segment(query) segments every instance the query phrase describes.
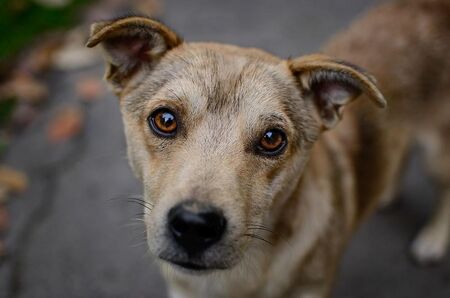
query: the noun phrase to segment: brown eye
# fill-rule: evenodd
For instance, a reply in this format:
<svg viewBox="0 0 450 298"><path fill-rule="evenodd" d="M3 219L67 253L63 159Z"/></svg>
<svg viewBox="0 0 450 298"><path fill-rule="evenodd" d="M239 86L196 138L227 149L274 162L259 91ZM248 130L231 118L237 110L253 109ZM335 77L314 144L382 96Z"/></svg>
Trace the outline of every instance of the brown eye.
<svg viewBox="0 0 450 298"><path fill-rule="evenodd" d="M259 142L258 149L264 154L272 156L277 155L282 153L287 143L286 136L284 132L278 129L272 129L265 132Z"/></svg>
<svg viewBox="0 0 450 298"><path fill-rule="evenodd" d="M151 114L148 120L151 129L158 135L164 137L172 137L176 134L177 126L177 121L174 113L168 109L164 108L155 111Z"/></svg>

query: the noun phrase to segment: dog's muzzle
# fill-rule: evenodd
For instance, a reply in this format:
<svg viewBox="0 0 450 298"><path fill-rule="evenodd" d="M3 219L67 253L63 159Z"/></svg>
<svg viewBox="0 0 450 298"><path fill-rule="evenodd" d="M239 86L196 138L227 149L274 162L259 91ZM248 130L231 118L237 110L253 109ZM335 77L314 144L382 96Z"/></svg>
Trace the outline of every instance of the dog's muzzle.
<svg viewBox="0 0 450 298"><path fill-rule="evenodd" d="M207 267L200 264L199 260L201 260L204 253L212 246L221 240L226 231L227 221L221 210L211 205L192 200L181 203L171 208L168 213L167 228L174 244L184 257L182 258L163 258L170 262L185 268L194 270L207 269L202 267Z"/></svg>

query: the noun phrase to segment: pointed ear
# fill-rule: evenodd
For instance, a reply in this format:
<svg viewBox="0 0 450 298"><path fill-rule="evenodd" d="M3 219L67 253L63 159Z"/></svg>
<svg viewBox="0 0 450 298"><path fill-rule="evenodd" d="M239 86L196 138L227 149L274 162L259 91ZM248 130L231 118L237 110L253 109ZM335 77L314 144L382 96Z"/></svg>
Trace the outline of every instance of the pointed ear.
<svg viewBox="0 0 450 298"><path fill-rule="evenodd" d="M145 17L132 16L130 17L95 23L91 27L91 33L86 45L88 47L94 47L100 43L103 50L106 63L106 70L105 77L111 84L116 94L119 94L132 76L137 70L143 67L151 67L169 50L181 44L182 40L171 30L161 23Z"/></svg>
<svg viewBox="0 0 450 298"><path fill-rule="evenodd" d="M303 94L312 98L317 109L324 128L329 129L333 127L338 123L342 116L342 111L344 106L357 98L363 93L378 106L384 108L386 105L386 101L376 85L373 77L360 68L347 62L335 60L327 56L316 54L302 57L288 61L289 68L297 79Z"/></svg>

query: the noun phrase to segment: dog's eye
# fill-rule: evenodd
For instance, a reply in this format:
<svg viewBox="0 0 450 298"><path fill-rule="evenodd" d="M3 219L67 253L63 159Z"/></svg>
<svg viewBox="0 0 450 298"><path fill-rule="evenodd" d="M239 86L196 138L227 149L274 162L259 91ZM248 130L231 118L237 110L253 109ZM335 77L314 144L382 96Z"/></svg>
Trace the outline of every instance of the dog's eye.
<svg viewBox="0 0 450 298"><path fill-rule="evenodd" d="M263 153L267 155L273 156L282 153L285 147L286 147L287 141L285 133L279 129L270 129L264 133L258 144L258 149Z"/></svg>
<svg viewBox="0 0 450 298"><path fill-rule="evenodd" d="M177 121L174 113L166 108L161 108L153 112L148 119L149 124L151 129L158 135L164 137L171 137L175 135L177 130Z"/></svg>

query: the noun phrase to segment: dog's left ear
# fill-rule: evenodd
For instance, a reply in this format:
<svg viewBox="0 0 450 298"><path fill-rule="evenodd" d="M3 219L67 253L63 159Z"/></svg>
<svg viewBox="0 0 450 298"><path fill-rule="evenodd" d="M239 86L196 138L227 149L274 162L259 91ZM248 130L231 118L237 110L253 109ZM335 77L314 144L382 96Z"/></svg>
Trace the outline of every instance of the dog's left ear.
<svg viewBox="0 0 450 298"><path fill-rule="evenodd" d="M145 17L132 16L103 22L94 23L91 27L91 33L86 45L88 47L93 47L99 44L102 46L106 62L106 69L105 78L112 86L118 96L126 84L137 70L144 67L150 68L154 66L165 53L181 44L182 40L178 35L161 23Z"/></svg>
<svg viewBox="0 0 450 298"><path fill-rule="evenodd" d="M334 60L328 56L316 54L302 57L288 61L288 65L293 74L298 80L301 90L304 95L312 98L320 116L322 124L325 129L329 129L333 127L338 123L342 116L342 111L344 106L357 98L363 93L367 95L369 99L380 107L386 107L386 102L382 94L377 87L374 78L359 67L343 61Z"/></svg>

